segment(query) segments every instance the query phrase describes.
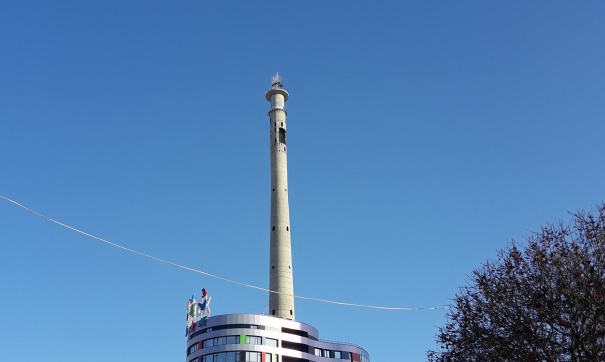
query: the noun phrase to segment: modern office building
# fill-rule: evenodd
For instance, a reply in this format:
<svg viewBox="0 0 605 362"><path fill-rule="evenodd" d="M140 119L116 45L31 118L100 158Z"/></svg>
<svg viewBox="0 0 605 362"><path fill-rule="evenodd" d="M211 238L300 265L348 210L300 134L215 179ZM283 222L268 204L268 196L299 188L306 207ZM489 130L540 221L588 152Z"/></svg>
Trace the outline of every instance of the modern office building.
<svg viewBox="0 0 605 362"><path fill-rule="evenodd" d="M271 87L266 94L266 98L271 104L269 112L271 179L270 254L269 277L270 282L269 305L269 315L245 314L229 314L208 317L210 300L204 291L201 302L192 300L188 305L190 320L187 332L186 362L282 362L329 361L370 362L369 355L363 348L352 344L319 340L319 331L310 325L295 321L294 299L287 174L286 118L285 104L290 94L282 87L281 78L277 74L273 79Z"/></svg>

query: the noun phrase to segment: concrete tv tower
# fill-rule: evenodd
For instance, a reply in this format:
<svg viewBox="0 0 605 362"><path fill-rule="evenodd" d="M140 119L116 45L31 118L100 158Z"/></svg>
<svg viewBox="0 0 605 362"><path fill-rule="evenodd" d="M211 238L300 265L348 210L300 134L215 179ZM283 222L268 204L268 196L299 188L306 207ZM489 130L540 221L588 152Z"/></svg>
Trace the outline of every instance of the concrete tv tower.
<svg viewBox="0 0 605 362"><path fill-rule="evenodd" d="M227 314L210 316L210 297L204 288L201 299L196 301L193 295L187 302L187 327L186 331L187 345L185 362L215 362L219 361L264 362L323 362L327 361L358 362L370 362L370 357L367 351L353 344L321 340L317 329L308 324L295 321L293 281L288 192L286 137L286 112L283 106L290 96L282 86L280 75L274 75L271 87L266 93L266 98L271 104L269 112L270 138L271 184L270 249L270 289L269 298L269 314Z"/></svg>
<svg viewBox="0 0 605 362"><path fill-rule="evenodd" d="M280 75L276 74L272 79L272 86L266 93L266 99L272 104L269 112L271 179L270 245L270 290L278 293L271 292L269 296L269 314L280 318L295 320L291 242L288 191L286 133L286 113L284 106L289 97L288 92L282 87Z"/></svg>

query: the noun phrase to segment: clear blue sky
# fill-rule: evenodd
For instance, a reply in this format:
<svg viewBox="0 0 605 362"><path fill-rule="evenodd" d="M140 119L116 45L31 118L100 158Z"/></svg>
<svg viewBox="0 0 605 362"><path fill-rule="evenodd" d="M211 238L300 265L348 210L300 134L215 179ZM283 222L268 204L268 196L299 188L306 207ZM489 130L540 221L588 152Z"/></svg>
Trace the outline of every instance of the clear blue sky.
<svg viewBox="0 0 605 362"><path fill-rule="evenodd" d="M277 70L291 96L287 104L290 196L296 294L355 303L407 307L446 306L471 271L514 239L520 240L544 223L570 219L568 211L591 208L604 200L605 68L605 1L447 1L385 2L317 1L313 2L239 1L22 1L0 2L0 194L68 224L133 249L228 278L265 287L268 283L269 187L268 104L263 96ZM205 287L212 296L212 314L265 312L267 294L168 266L119 250L60 227L0 199L0 361L185 361L185 300ZM379 311L296 300L297 319L319 328L321 338L357 343L369 351L373 362L423 361L446 311Z"/></svg>

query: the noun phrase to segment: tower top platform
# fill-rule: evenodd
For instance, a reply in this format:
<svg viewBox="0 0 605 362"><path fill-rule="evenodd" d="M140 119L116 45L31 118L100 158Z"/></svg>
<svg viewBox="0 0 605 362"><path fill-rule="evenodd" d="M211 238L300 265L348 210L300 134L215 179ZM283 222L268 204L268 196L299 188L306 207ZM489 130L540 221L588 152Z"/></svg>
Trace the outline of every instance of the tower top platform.
<svg viewBox="0 0 605 362"><path fill-rule="evenodd" d="M281 94L284 98L284 102L288 100L289 96L288 92L284 89L282 83L281 84L282 78L277 72L272 78L272 83L271 88L267 91L266 96L267 101L271 101L271 97L275 94Z"/></svg>

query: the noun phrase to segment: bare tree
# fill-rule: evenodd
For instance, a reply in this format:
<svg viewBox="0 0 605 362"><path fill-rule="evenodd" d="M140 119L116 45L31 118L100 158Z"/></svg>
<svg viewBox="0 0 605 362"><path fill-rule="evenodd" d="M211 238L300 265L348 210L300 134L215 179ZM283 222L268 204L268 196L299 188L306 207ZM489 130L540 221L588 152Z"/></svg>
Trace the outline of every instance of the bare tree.
<svg viewBox="0 0 605 362"><path fill-rule="evenodd" d="M436 340L440 349L426 352L430 362L461 361L550 361L554 362L573 361L605 361L605 204L601 204L595 213L581 212L574 214L570 225L550 224L528 238L525 246L521 251L513 242L506 250L500 251L496 261L489 261L472 272L470 284L462 288L454 299L447 316L448 320L445 326L440 328Z"/></svg>

